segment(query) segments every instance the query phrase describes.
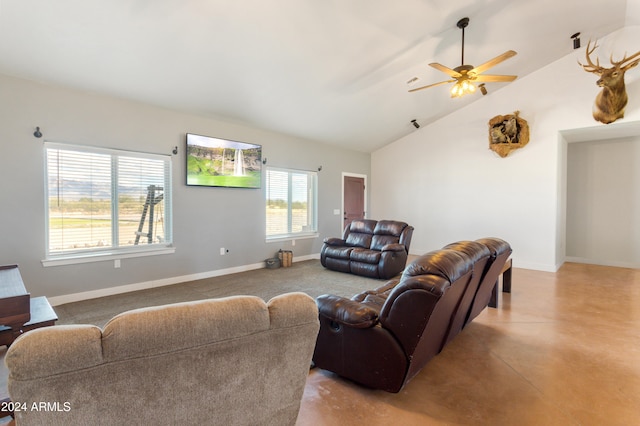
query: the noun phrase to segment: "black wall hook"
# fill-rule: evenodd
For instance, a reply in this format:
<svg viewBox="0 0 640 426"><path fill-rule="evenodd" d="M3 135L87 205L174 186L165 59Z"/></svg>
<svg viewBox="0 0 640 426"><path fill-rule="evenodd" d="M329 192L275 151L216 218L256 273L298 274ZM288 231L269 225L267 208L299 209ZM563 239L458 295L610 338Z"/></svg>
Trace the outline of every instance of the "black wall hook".
<svg viewBox="0 0 640 426"><path fill-rule="evenodd" d="M176 155L178 154L178 148L179 147L175 146L172 151L173 154Z"/></svg>
<svg viewBox="0 0 640 426"><path fill-rule="evenodd" d="M44 135L40 132L40 128L38 127L36 127L36 129L34 133L33 132L34 137L39 138L40 138Z"/></svg>

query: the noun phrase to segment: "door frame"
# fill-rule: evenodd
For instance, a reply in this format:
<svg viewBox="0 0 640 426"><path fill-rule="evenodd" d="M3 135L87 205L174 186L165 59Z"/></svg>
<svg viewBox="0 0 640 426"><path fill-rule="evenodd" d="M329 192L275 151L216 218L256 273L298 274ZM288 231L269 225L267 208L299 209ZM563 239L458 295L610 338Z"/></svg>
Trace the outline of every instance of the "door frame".
<svg viewBox="0 0 640 426"><path fill-rule="evenodd" d="M341 181L341 206L340 221L339 221L341 229L340 230L339 235L342 235L344 228L343 229L345 207L344 202L345 193L344 184L345 177L351 177L362 178L364 181L364 218L368 218L368 179L366 174L362 174L347 172L342 172Z"/></svg>

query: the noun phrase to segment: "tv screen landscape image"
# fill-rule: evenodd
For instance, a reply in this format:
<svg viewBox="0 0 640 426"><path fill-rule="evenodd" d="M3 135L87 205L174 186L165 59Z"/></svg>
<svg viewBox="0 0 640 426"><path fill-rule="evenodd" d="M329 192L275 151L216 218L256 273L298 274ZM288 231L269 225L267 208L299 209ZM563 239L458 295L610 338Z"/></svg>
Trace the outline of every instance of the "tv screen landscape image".
<svg viewBox="0 0 640 426"><path fill-rule="evenodd" d="M192 134L187 134L186 138L187 176L187 185L202 186L244 188L261 188L261 145Z"/></svg>

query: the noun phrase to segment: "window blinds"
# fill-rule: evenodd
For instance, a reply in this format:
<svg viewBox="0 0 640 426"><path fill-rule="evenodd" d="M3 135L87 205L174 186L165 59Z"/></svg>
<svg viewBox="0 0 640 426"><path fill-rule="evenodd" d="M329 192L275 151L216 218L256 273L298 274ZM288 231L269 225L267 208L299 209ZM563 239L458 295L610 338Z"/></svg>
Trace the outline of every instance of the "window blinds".
<svg viewBox="0 0 640 426"><path fill-rule="evenodd" d="M159 155L52 143L45 143L47 185L46 189L47 221L47 257L79 253L89 253L108 250L112 251L128 247L155 244L166 244L171 242L171 157Z"/></svg>

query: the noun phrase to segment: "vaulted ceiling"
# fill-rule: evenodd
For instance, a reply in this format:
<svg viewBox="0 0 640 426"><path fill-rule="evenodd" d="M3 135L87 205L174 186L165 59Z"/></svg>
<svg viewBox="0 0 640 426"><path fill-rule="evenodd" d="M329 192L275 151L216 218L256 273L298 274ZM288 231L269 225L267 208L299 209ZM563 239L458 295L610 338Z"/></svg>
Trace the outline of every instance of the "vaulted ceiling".
<svg viewBox="0 0 640 426"><path fill-rule="evenodd" d="M582 44L628 25L640 25L640 0L404 0L396 3L385 0L278 0L264 1L182 0L0 0L0 73L143 102L182 111L229 120L300 137L370 152L414 131L411 120L427 124L483 96L479 93L452 100L447 85L408 94L408 88L442 81L448 77L427 65L435 61L453 68L461 63L461 31L455 25L461 17L471 18L465 33L465 62L478 65L512 48L518 55L494 67L489 74L516 74L521 78L573 51L570 36L581 31ZM486 83L490 94L510 83Z"/></svg>

